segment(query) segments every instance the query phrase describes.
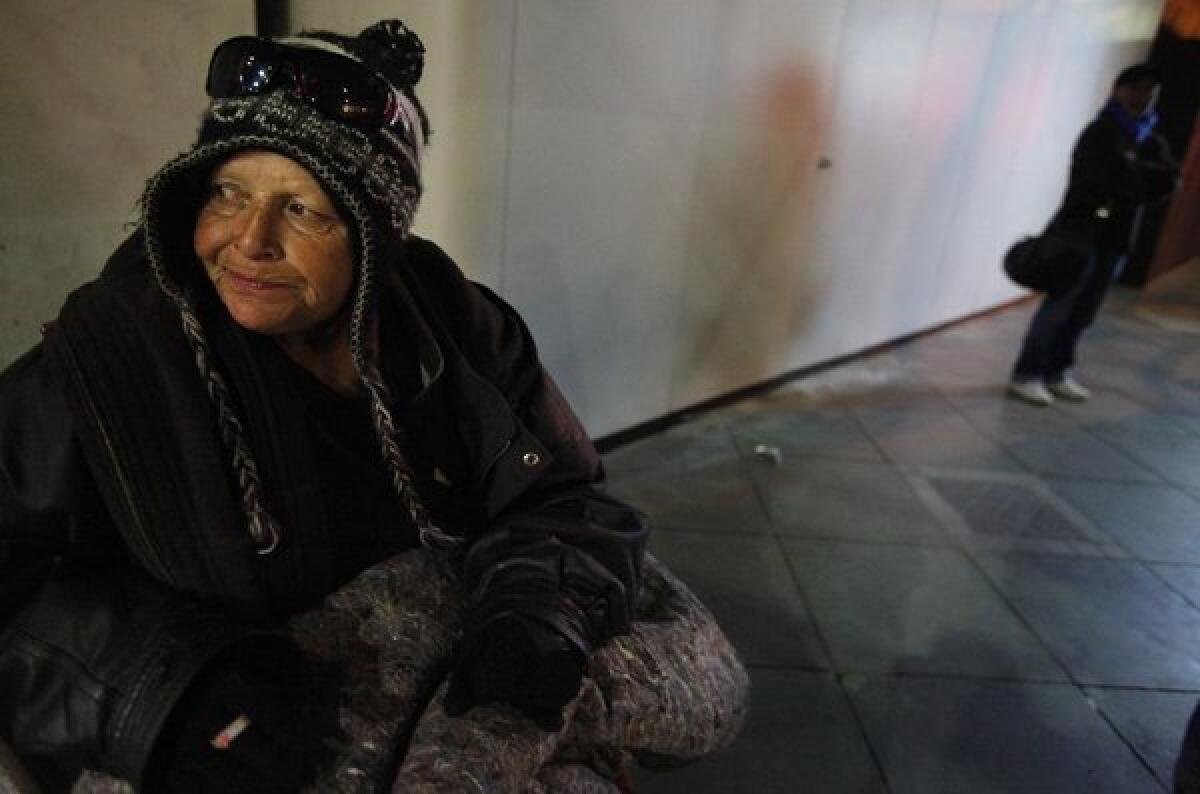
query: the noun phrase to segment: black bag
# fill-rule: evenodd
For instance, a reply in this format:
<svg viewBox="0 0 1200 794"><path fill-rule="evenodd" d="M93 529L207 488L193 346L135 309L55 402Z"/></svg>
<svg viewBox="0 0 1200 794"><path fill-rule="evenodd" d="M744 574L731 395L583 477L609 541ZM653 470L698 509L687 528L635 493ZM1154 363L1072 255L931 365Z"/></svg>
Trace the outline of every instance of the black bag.
<svg viewBox="0 0 1200 794"><path fill-rule="evenodd" d="M1094 245L1089 235L1075 230L1063 228L1050 228L1037 237L1024 237L1008 249L1003 260L1003 267L1010 279L1019 285L1033 290L1057 294L1067 291L1080 281L1093 256Z"/></svg>

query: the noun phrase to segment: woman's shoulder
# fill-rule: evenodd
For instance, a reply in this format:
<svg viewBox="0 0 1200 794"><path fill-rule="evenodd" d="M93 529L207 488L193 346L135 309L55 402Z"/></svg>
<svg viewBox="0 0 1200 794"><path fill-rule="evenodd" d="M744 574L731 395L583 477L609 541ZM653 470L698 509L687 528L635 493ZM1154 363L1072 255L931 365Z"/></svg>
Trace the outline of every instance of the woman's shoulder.
<svg viewBox="0 0 1200 794"><path fill-rule="evenodd" d="M520 314L499 295L486 286L470 280L453 260L436 243L411 235L406 242L406 253L401 264L401 280L415 296L425 312L434 323L446 329L470 360L478 366L487 369L506 357L519 357L522 352L532 348L530 335Z"/></svg>
<svg viewBox="0 0 1200 794"><path fill-rule="evenodd" d="M131 232L116 248L106 262L102 270L102 278L120 278L138 272L144 272L147 264L144 233L139 226Z"/></svg>
<svg viewBox="0 0 1200 794"><path fill-rule="evenodd" d="M490 310L489 291L469 279L456 262L437 244L427 239L411 235L405 241L404 254L397 264L399 277L428 304L430 309L440 314L449 316L442 319L458 320L482 310Z"/></svg>
<svg viewBox="0 0 1200 794"><path fill-rule="evenodd" d="M67 297L59 317L60 322L69 309L102 305L127 314L129 321L144 322L161 319L159 315L169 311L167 298L154 278L146 252L142 230L138 228L120 243L106 261L96 277L73 290Z"/></svg>
<svg viewBox="0 0 1200 794"><path fill-rule="evenodd" d="M424 282L447 284L460 284L467 281L466 276L456 262L436 243L428 239L410 234L404 242L403 255L397 264L405 273Z"/></svg>

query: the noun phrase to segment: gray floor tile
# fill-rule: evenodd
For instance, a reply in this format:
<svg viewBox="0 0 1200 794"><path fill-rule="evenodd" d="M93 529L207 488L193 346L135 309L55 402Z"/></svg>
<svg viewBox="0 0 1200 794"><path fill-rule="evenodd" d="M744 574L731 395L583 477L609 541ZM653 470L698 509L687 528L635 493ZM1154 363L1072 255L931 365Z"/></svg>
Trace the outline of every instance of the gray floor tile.
<svg viewBox="0 0 1200 794"><path fill-rule="evenodd" d="M1193 415L1177 413L1163 415L1165 419L1174 423L1185 429L1195 435L1200 436L1200 415ZM1200 398L1195 402L1200 403Z"/></svg>
<svg viewBox="0 0 1200 794"><path fill-rule="evenodd" d="M869 386L865 384L854 390L848 390L826 401L829 404L853 410L878 410L889 411L928 410L932 407L948 407L948 404L934 385L914 373L906 372L903 376Z"/></svg>
<svg viewBox="0 0 1200 794"><path fill-rule="evenodd" d="M1196 347L1194 337L1189 337L1190 345L1179 352L1165 374L1176 381L1200 388L1200 351Z"/></svg>
<svg viewBox="0 0 1200 794"><path fill-rule="evenodd" d="M1098 324L1093 333L1086 334L1081 349L1086 357L1085 366L1092 367L1102 363L1108 366L1115 366L1132 373L1139 373L1151 368L1152 363L1163 351L1164 346L1161 341L1155 339L1155 334L1146 333L1146 329L1121 323L1114 323L1107 327Z"/></svg>
<svg viewBox="0 0 1200 794"><path fill-rule="evenodd" d="M1137 558L1149 561L1200 563L1200 500L1174 487L1163 485L1050 481L1050 487L1088 516L1094 524Z"/></svg>
<svg viewBox="0 0 1200 794"><path fill-rule="evenodd" d="M1152 413L1147 406L1119 392L1099 389L1093 391L1092 397L1084 403L1056 403L1048 413L1058 417L1064 417L1087 427L1101 426L1129 418L1134 418Z"/></svg>
<svg viewBox="0 0 1200 794"><path fill-rule="evenodd" d="M1057 540L1081 540L1085 538L1079 528L1023 484L1006 481L933 477L930 481L941 496L947 500L964 518L972 531L984 535L999 536L1036 537Z"/></svg>
<svg viewBox="0 0 1200 794"><path fill-rule="evenodd" d="M753 456L756 445L764 444L780 448L785 460L795 457L821 457L883 463L883 456L856 422L843 411L835 409L793 407L785 411L771 410L741 417L729 417L729 427L742 454L748 458Z"/></svg>
<svg viewBox="0 0 1200 794"><path fill-rule="evenodd" d="M1127 553L1105 534L1094 529L1085 515L1047 488L1041 480L1028 475L965 473L945 471L922 470L910 474L910 480L926 497L928 504L943 506L938 510L948 534L956 543L973 548L1111 557L1128 557Z"/></svg>
<svg viewBox="0 0 1200 794"><path fill-rule="evenodd" d="M1066 680L1065 674L963 554L953 549L787 541L788 557L839 672L912 672L1024 678L1040 680Z"/></svg>
<svg viewBox="0 0 1200 794"><path fill-rule="evenodd" d="M609 491L615 496L637 506L648 514L656 528L668 530L726 532L749 534L765 534L768 530L767 517L743 463L735 458L684 470L610 471Z"/></svg>
<svg viewBox="0 0 1200 794"><path fill-rule="evenodd" d="M1097 425L1094 430L1105 439L1155 471L1164 479L1170 482L1190 487L1200 487L1200 437L1161 416L1145 415L1138 417L1131 417L1107 424Z"/></svg>
<svg viewBox="0 0 1200 794"><path fill-rule="evenodd" d="M1011 368L1016 352L1011 341L968 323L934 335L918 339L899 348L896 352L897 357L925 377L940 383L942 377L965 379L988 378L1002 381Z"/></svg>
<svg viewBox="0 0 1200 794"><path fill-rule="evenodd" d="M1053 422L1044 408L1009 398L1007 377L1002 374L992 373L989 377L981 381L973 381L952 377L940 379L937 385L945 399L980 429L992 436L992 424L1003 430L1007 430L1011 427L1023 431L1026 423L1040 421L1047 426ZM976 422L975 414L980 414L986 421Z"/></svg>
<svg viewBox="0 0 1200 794"><path fill-rule="evenodd" d="M1144 405L1150 411L1159 416L1195 416L1197 409L1197 399L1200 395L1200 390L1194 385L1190 386L1165 380L1162 376L1141 372L1119 387L1123 392Z"/></svg>
<svg viewBox="0 0 1200 794"><path fill-rule="evenodd" d="M1029 470L1043 474L1101 480L1113 480L1153 482L1161 479L1157 474L1119 450L1083 432L1070 432L1016 439L999 439L999 443L1014 457L1023 463Z"/></svg>
<svg viewBox="0 0 1200 794"><path fill-rule="evenodd" d="M983 390L967 389L946 392L947 397L969 422L1029 469L1037 473L1071 477L1089 477L1100 480L1158 481L1160 477L1130 456L1086 430L1093 414L1079 414L1073 407L1048 410L1011 399L1000 389ZM1132 407L1133 413L1141 413L1141 407Z"/></svg>
<svg viewBox="0 0 1200 794"><path fill-rule="evenodd" d="M745 662L751 664L829 669L828 659L821 647L799 592L775 539L659 532L652 535L651 550L686 582L710 609Z"/></svg>
<svg viewBox="0 0 1200 794"><path fill-rule="evenodd" d="M986 400L967 398L958 400L951 396L970 423L988 436L1032 472L1059 476L1108 480L1159 481L1160 476L1127 454L1088 431L1086 418L1073 416L1067 411L1047 410L1005 398Z"/></svg>
<svg viewBox="0 0 1200 794"><path fill-rule="evenodd" d="M1072 686L933 679L871 679L848 681L848 689L893 794L1080 794L1145 794L1163 790L1138 759L1090 706L1082 694Z"/></svg>
<svg viewBox="0 0 1200 794"><path fill-rule="evenodd" d="M727 751L684 768L663 772L635 771L634 782L638 794L738 794L745 792L764 794L887 794L844 696L831 676L795 671L752 670L752 707L745 730Z"/></svg>
<svg viewBox="0 0 1200 794"><path fill-rule="evenodd" d="M1148 566L1171 587L1178 592L1194 606L1200 609L1200 566L1193 565L1153 564Z"/></svg>
<svg viewBox="0 0 1200 794"><path fill-rule="evenodd" d="M661 432L617 448L604 455L605 465L611 475L618 476L634 472L655 471L673 471L699 468L731 459L736 455L736 448L720 417L707 416L671 427Z"/></svg>
<svg viewBox="0 0 1200 794"><path fill-rule="evenodd" d="M799 411L822 410L821 406L815 405L810 392L800 388L799 384L807 382L807 377L778 386L762 393L751 396L715 410L712 415L718 417L728 425L736 424L740 420L773 414L785 414Z"/></svg>
<svg viewBox="0 0 1200 794"><path fill-rule="evenodd" d="M1184 384L1159 379L1160 390L1156 393L1159 399L1153 405L1156 413L1181 425L1194 434L1198 432L1194 420L1200 416L1200 383Z"/></svg>
<svg viewBox="0 0 1200 794"><path fill-rule="evenodd" d="M727 752L675 772L637 774L638 792L884 792L855 711L887 772L888 794L1161 792L1192 702L1200 691L1200 398L1200 348L1194 336L1129 315L1142 293L1118 286L1084 339L1077 376L1095 392L1089 402L1038 409L1005 398L1007 374L1037 300L1030 300L861 359L818 372L614 451L606 457L615 492L643 505L658 521L651 547L703 597L747 659L774 669L752 668L755 707L744 735ZM752 453L757 443L778 446L784 459L778 467ZM853 711L826 670L833 668L853 693ZM1090 689L1057 684L1070 676Z"/></svg>
<svg viewBox="0 0 1200 794"><path fill-rule="evenodd" d="M996 585L1074 677L1082 684L1150 688L1200 689L1200 645L1194 639L1200 635L1200 613L1153 574L1134 561L1009 554L976 553L976 557Z"/></svg>
<svg viewBox="0 0 1200 794"><path fill-rule="evenodd" d="M933 513L902 474L890 466L827 460L785 458L780 467L761 461L749 468L774 528L778 533L816 537L920 543L945 543L946 539Z"/></svg>
<svg viewBox="0 0 1200 794"><path fill-rule="evenodd" d="M1022 467L999 446L976 429L952 408L925 408L901 411L858 407L850 409L891 462L902 464L961 467L985 470L1019 471Z"/></svg>
<svg viewBox="0 0 1200 794"><path fill-rule="evenodd" d="M805 376L775 390L778 394L801 400L813 407L828 406L843 408L853 405L902 408L913 406L928 406L931 400L937 403L940 399L936 390L917 375L892 352L884 352Z"/></svg>
<svg viewBox="0 0 1200 794"><path fill-rule="evenodd" d="M1090 364L1076 373L1079 379L1093 391L1093 398L1103 394L1113 393L1151 409L1158 405L1162 399L1160 379L1146 377L1120 362L1106 363L1101 360ZM1061 407L1065 410L1083 407L1079 405L1073 404Z"/></svg>
<svg viewBox="0 0 1200 794"><path fill-rule="evenodd" d="M1162 784L1169 789L1175 761L1178 756L1187 723L1200 695L1192 693L1159 692L1136 690L1089 689L1087 693L1124 739L1149 765Z"/></svg>

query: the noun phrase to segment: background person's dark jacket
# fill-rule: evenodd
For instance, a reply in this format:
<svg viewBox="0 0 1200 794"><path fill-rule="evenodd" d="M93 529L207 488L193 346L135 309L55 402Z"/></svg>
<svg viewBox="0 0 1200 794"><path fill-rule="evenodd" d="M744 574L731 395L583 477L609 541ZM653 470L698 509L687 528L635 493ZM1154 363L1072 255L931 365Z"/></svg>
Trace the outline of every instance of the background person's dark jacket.
<svg viewBox="0 0 1200 794"><path fill-rule="evenodd" d="M212 343L238 399L256 453L268 502L286 532L278 553L258 558L251 548L208 398L179 328L179 316L154 285L145 265L138 234L117 251L100 278L73 294L41 343L0 377L0 733L47 783L87 766L138 782L171 707L203 666L220 652L267 641L279 619L313 604L347 578L330 563L336 521L323 501L302 410L262 364L262 339L228 329ZM641 514L595 490L603 475L599 457L566 402L541 367L529 333L516 313L489 290L469 282L437 246L413 237L388 286L401 330L381 345L402 345L422 366L417 392L400 415L416 482L437 523L470 541L462 565L477 624L499 611L515 609L554 626L587 648L627 628L639 581L646 530ZM392 550L416 541L401 530Z"/></svg>
<svg viewBox="0 0 1200 794"><path fill-rule="evenodd" d="M1141 142L1106 112L1102 112L1082 132L1073 149L1068 185L1062 204L1051 223L1085 232L1101 249L1120 254L1129 250L1138 227L1144 205L1169 195L1175 188L1178 170L1165 139L1160 135L1152 133Z"/></svg>

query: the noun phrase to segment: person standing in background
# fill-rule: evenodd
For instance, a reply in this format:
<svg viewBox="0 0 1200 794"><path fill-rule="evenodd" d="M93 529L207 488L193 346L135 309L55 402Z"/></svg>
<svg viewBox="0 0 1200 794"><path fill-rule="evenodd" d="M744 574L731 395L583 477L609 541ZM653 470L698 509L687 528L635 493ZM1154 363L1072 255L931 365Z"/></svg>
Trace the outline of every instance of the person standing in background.
<svg viewBox="0 0 1200 794"><path fill-rule="evenodd" d="M1071 376L1078 339L1092 322L1111 282L1119 275L1139 225L1144 205L1170 195L1177 181L1178 168L1163 137L1154 132L1158 119L1154 109L1164 79L1159 70L1150 64L1137 64L1122 71L1115 80L1109 100L1096 118L1083 131L1074 147L1066 195L1047 229L1063 232L1087 241L1092 249L1087 263L1074 283L1065 289L1048 293L1034 316L1013 369L1009 389L1011 395L1033 405L1048 406L1057 398L1072 401L1085 401L1091 393Z"/></svg>

